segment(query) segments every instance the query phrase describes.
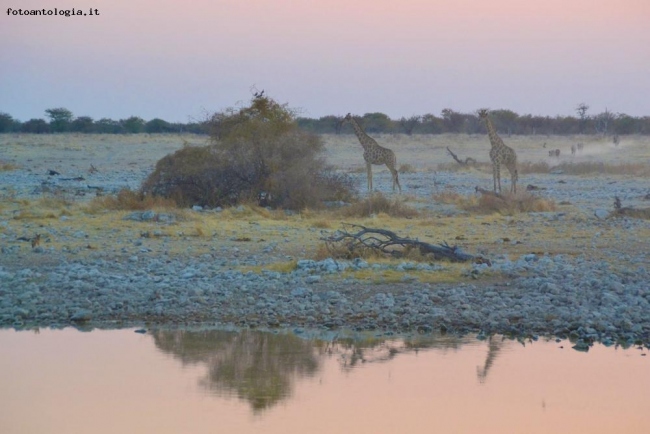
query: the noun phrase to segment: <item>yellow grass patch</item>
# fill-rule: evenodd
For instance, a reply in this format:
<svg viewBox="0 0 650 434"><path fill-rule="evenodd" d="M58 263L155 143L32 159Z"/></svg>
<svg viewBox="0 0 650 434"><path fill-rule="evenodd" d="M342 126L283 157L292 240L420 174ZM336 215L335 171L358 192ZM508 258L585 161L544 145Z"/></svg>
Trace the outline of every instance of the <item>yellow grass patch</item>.
<svg viewBox="0 0 650 434"><path fill-rule="evenodd" d="M417 217L419 213L417 210L407 205L404 199L398 197L391 199L388 198L381 193L372 193L371 195L349 206L340 209L339 212L342 216L347 218L354 217L367 217L373 215L385 214L392 217L411 218Z"/></svg>
<svg viewBox="0 0 650 434"><path fill-rule="evenodd" d="M20 167L16 165L8 162L2 161L0 159L0 171L10 171L15 170L19 168Z"/></svg>

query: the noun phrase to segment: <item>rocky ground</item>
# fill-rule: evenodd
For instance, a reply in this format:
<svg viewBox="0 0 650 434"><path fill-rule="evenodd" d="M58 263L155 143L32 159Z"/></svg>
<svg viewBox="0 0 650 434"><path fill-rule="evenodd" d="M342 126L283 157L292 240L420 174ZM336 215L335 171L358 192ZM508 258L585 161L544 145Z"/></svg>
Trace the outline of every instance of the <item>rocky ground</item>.
<svg viewBox="0 0 650 434"><path fill-rule="evenodd" d="M188 210L179 215L162 211L92 213L83 207L100 187L107 194L124 186L136 188L159 158L195 138L129 138L87 139L82 136L55 136L48 138L19 136L3 138L0 161L14 165L16 169L0 171L0 326L20 328L78 326L114 327L171 324L235 325L246 327L341 328L395 332L447 332L571 337L584 347L594 342L650 345L650 220L610 216L615 195L627 206L649 207L650 178L621 174L566 175L560 171L522 176L521 185L536 185L545 197L559 204L554 211L513 215L476 215L433 199L442 193L474 194L474 186L492 187L490 172L440 170L434 162L449 162L442 150L449 143L461 154L478 155L474 143L441 142L395 137L384 138L415 171L401 174L403 197L423 215L413 220L372 217L353 222L384 227L430 242L453 241L468 252L489 257L493 265L360 260L351 261L315 260L320 237L338 228L330 217L301 215L271 218L247 210ZM362 162L349 168L351 139L349 144L338 137L328 139L328 157L343 170L351 171L362 192L366 181ZM648 153L648 143L642 142L623 147L628 156L608 147L581 158L637 162ZM542 144L526 138L519 146L522 161L544 158ZM390 179L386 169L375 169L375 185L389 193ZM63 193L75 203L60 209L42 200ZM40 232L44 241L33 249L26 240ZM89 173L91 165L99 171Z"/></svg>

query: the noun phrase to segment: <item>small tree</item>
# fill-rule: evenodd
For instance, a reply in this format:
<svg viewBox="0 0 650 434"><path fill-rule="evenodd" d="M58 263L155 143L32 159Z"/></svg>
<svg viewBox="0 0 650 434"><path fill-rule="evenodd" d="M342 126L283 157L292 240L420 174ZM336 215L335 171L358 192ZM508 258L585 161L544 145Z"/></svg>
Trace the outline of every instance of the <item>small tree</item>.
<svg viewBox="0 0 650 434"><path fill-rule="evenodd" d="M364 114L362 118L362 124L364 128L367 133L389 133L393 131L394 127L393 122L388 115L378 112Z"/></svg>
<svg viewBox="0 0 650 434"><path fill-rule="evenodd" d="M163 120L159 118L154 118L145 124L145 131L148 133L166 133L174 131L172 127L168 122Z"/></svg>
<svg viewBox="0 0 650 434"><path fill-rule="evenodd" d="M173 197L181 205L223 206L249 201L264 205L294 209L320 206L326 200L348 200L352 197L351 183L343 176L335 174L325 163L323 155L324 145L318 136L299 129L293 111L270 98L257 94L249 106L238 109L230 108L213 115L208 124L212 143L206 147L186 147L159 161L155 170L143 184L142 192Z"/></svg>
<svg viewBox="0 0 650 434"><path fill-rule="evenodd" d="M608 111L606 107L605 112L601 113L594 118L595 122L595 127L597 132L603 135L608 135L610 128L611 124L614 122L615 118L614 114Z"/></svg>
<svg viewBox="0 0 650 434"><path fill-rule="evenodd" d="M72 112L65 108L54 108L45 110L46 114L50 119L50 127L52 132L64 132L69 130L70 123L72 122L73 116Z"/></svg>
<svg viewBox="0 0 650 434"><path fill-rule="evenodd" d="M407 135L411 136L415 128L420 124L422 117L414 115L408 118L404 117L399 119L399 124L401 128Z"/></svg>
<svg viewBox="0 0 650 434"><path fill-rule="evenodd" d="M14 129L15 121L12 116L6 113L2 112L0 112L0 133L3 133L10 132Z"/></svg>
<svg viewBox="0 0 650 434"><path fill-rule="evenodd" d="M98 133L111 134L120 134L125 132L123 127L120 122L107 118L102 118L95 122L95 128Z"/></svg>
<svg viewBox="0 0 650 434"><path fill-rule="evenodd" d="M463 115L448 108L446 108L441 111L441 114L446 131L447 132L458 133L463 132L464 128L465 119Z"/></svg>
<svg viewBox="0 0 650 434"><path fill-rule="evenodd" d="M589 106L583 102L579 104L576 108L576 112L577 112L580 120L579 127L580 134L583 134L585 130L586 124L588 118L586 114L589 108Z"/></svg>
<svg viewBox="0 0 650 434"><path fill-rule="evenodd" d="M132 116L128 118L120 121L120 122L127 133L135 134L143 132L145 125L145 121L141 118L136 116Z"/></svg>
<svg viewBox="0 0 650 434"><path fill-rule="evenodd" d="M50 126L45 120L38 118L40 119L31 119L23 123L21 127L21 132L38 134L49 133L50 131Z"/></svg>
<svg viewBox="0 0 650 434"><path fill-rule="evenodd" d="M70 125L70 130L74 132L86 133L90 133L94 132L94 122L92 118L88 116L82 116L76 118Z"/></svg>

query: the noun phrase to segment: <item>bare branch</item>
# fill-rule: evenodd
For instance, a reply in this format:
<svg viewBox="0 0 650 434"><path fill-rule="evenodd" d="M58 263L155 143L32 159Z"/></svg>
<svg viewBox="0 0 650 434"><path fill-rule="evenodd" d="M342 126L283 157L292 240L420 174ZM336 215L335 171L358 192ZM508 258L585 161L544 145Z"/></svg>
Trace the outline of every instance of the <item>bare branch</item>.
<svg viewBox="0 0 650 434"><path fill-rule="evenodd" d="M456 262L462 262L471 261L490 264L489 260L462 252L458 246L450 246L445 242L435 245L420 241L402 237L387 229L375 228L368 228L357 224L343 223L344 227L355 228L356 232L340 229L330 236L321 238L326 244L329 251L333 251L335 243L342 243L350 253L361 250L370 249L395 257L402 257L405 247L413 247L418 249L422 255L432 254L435 259L446 258Z"/></svg>

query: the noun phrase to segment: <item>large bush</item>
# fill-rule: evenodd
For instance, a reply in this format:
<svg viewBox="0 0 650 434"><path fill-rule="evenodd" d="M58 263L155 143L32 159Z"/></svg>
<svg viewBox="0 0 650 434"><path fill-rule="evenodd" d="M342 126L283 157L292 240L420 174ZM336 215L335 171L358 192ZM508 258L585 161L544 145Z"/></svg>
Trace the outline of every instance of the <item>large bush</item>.
<svg viewBox="0 0 650 434"><path fill-rule="evenodd" d="M293 111L268 97L257 95L251 101L250 106L238 109L231 108L213 115L208 123L211 141L210 145L205 147L186 147L160 160L157 164L155 170L143 184L143 193L172 197L181 205L225 206L245 202L256 202L260 205L292 209L313 208L321 206L324 201L349 200L353 194L350 181L327 166L322 154L324 149L323 143L319 137L299 129Z"/></svg>

